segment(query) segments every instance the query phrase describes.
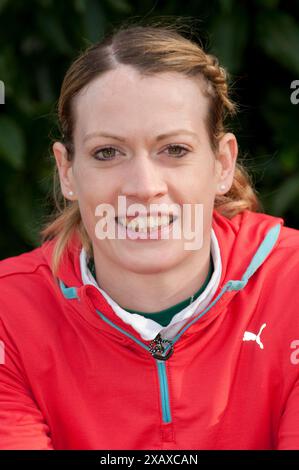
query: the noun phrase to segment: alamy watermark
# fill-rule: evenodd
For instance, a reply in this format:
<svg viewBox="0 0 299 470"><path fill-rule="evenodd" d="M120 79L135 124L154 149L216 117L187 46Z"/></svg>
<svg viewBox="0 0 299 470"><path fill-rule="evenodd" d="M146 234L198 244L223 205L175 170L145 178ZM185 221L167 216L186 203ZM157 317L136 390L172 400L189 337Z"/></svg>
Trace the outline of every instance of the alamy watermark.
<svg viewBox="0 0 299 470"><path fill-rule="evenodd" d="M153 204L148 208L142 204L132 204L127 208L125 196L118 196L118 201L117 214L113 205L105 203L99 204L95 210L95 216L100 218L95 227L95 235L98 239L102 240L106 238L111 239L129 239L133 240L142 239L152 240L171 239L184 240L184 250L197 250L201 248L203 244L203 204L184 204L181 206L178 204L157 203Z"/></svg>
<svg viewBox="0 0 299 470"><path fill-rule="evenodd" d="M299 80L293 80L291 83L290 88L295 90L291 93L290 97L290 100L292 104L297 105L299 102Z"/></svg>
<svg viewBox="0 0 299 470"><path fill-rule="evenodd" d="M0 342L0 365L3 364L5 364L5 346L3 341L1 339Z"/></svg>
<svg viewBox="0 0 299 470"><path fill-rule="evenodd" d="M291 353L290 357L290 360L293 365L295 365L299 364L299 340L293 340L291 344L290 343L290 348L295 350Z"/></svg>
<svg viewBox="0 0 299 470"><path fill-rule="evenodd" d="M5 104L5 87L4 82L0 80L0 104Z"/></svg>

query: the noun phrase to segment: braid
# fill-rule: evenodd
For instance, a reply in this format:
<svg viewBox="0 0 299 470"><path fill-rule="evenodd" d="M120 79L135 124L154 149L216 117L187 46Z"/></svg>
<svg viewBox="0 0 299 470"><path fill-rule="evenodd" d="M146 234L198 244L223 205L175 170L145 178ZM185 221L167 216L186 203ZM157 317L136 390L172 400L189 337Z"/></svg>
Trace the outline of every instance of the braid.
<svg viewBox="0 0 299 470"><path fill-rule="evenodd" d="M216 92L223 104L223 107L232 115L236 113L236 104L229 98L228 93L228 83L227 85L228 78L228 74L224 68L219 65L218 59L214 56L209 54L205 54L205 63L202 72L205 77L212 83Z"/></svg>

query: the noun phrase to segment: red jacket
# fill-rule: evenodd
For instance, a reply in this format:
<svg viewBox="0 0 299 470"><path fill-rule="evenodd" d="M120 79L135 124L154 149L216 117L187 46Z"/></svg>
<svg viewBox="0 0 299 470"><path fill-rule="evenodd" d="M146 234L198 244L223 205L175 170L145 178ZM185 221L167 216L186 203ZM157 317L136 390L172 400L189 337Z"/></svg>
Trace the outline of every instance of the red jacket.
<svg viewBox="0 0 299 470"><path fill-rule="evenodd" d="M82 285L79 261L80 242L75 236L67 251L57 280L51 275L50 264L53 242L48 242L29 252L0 262L0 338L2 346L2 363L0 367L0 449L299 449L299 231L282 226L284 220L267 215L246 211L229 220L214 211L213 225L220 247L222 270L220 284L209 306L182 328L172 343L156 344L162 357L173 351L168 359L153 357L150 341L143 341L133 328L121 320L94 286Z"/></svg>

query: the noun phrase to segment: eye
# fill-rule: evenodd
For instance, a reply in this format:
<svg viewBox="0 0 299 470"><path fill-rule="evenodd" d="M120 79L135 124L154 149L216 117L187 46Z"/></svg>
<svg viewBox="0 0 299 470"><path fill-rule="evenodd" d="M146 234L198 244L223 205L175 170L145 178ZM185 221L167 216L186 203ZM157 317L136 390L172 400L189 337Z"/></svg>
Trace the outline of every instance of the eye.
<svg viewBox="0 0 299 470"><path fill-rule="evenodd" d="M166 147L166 150L172 150L169 155L170 155L175 158L181 158L185 156L189 151L189 149L177 144L171 144ZM184 152L183 154L180 152Z"/></svg>
<svg viewBox="0 0 299 470"><path fill-rule="evenodd" d="M115 153L113 152L117 151L117 149L113 147L105 147L97 149L92 153L92 155L96 160L106 161L107 160L111 160L115 158ZM102 157L97 156L102 152Z"/></svg>

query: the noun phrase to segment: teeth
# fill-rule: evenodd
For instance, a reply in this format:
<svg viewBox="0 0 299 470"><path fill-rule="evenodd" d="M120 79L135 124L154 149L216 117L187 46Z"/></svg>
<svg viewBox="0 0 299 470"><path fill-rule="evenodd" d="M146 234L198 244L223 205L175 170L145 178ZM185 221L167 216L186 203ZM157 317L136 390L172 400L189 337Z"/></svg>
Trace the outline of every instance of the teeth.
<svg viewBox="0 0 299 470"><path fill-rule="evenodd" d="M119 217L118 222L123 226L133 231L146 232L150 229L154 229L161 226L169 225L173 219L172 215L165 215L161 216L153 216L145 217L141 216L137 217L130 221L127 217Z"/></svg>

